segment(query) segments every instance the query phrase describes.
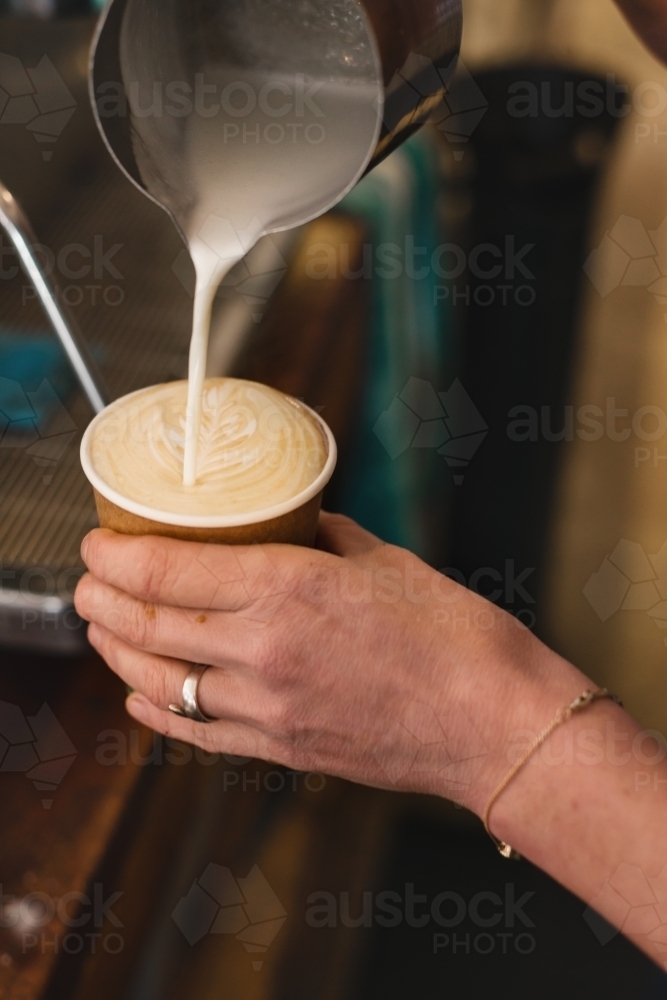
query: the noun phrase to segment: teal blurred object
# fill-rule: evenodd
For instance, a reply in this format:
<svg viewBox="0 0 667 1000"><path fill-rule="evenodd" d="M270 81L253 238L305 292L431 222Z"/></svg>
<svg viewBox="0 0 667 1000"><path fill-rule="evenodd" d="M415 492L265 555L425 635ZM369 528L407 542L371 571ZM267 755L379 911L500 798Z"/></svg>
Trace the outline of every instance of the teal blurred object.
<svg viewBox="0 0 667 1000"><path fill-rule="evenodd" d="M352 450L341 472L336 499L338 508L384 540L408 548L430 562L436 557L443 541L445 501L451 479L444 458L436 452L436 444L415 447L416 428L395 417L397 396L413 387L438 401L453 341L453 318L449 307L436 292L437 279L432 267L427 266L443 239L438 220L438 200L443 179L436 141L426 133L418 133L377 167L345 197L338 209L363 220L372 235L372 248L366 247L365 276L372 281L372 323L367 376Z"/></svg>
<svg viewBox="0 0 667 1000"><path fill-rule="evenodd" d="M10 447L19 439L26 436L35 439L43 434L55 421L61 424L71 421L64 409L64 402L74 387L74 377L63 351L52 333L20 331L0 327L0 425L1 447Z"/></svg>

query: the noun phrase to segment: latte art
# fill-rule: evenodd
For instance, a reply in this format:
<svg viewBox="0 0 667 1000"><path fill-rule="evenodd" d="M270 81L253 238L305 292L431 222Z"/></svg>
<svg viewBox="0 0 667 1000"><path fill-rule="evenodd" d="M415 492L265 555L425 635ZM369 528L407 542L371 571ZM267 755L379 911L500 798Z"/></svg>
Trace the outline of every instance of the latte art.
<svg viewBox="0 0 667 1000"><path fill-rule="evenodd" d="M328 456L327 441L317 420L307 408L283 394L264 385L228 378L205 380L202 401L202 414L197 453L197 477L194 486L183 485L187 381L150 387L125 399L122 406L112 406L100 416L90 446L90 458L96 474L113 490L132 501L171 514L214 516L249 514L290 500L306 490L323 471Z"/></svg>

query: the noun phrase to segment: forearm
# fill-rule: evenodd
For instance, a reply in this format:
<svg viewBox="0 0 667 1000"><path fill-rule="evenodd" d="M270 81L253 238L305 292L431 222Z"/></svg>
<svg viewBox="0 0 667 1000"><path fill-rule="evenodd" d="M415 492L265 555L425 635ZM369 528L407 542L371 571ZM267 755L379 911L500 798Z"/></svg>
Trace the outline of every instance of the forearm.
<svg viewBox="0 0 667 1000"><path fill-rule="evenodd" d="M667 0L617 0L618 5L628 21L650 50L660 59L667 62Z"/></svg>
<svg viewBox="0 0 667 1000"><path fill-rule="evenodd" d="M598 703L557 730L510 784L493 807L491 825L493 832L585 901L659 963L667 969L667 770L664 746L642 730L622 709L608 702ZM511 768L511 753L506 768Z"/></svg>

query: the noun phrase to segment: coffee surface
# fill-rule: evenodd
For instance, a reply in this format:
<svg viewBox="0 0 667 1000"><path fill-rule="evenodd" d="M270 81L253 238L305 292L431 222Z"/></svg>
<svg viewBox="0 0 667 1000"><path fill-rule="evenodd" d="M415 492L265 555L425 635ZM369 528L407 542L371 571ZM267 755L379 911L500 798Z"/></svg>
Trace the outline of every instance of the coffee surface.
<svg viewBox="0 0 667 1000"><path fill-rule="evenodd" d="M204 383L195 485L183 485L183 460L188 382L184 381L154 386L128 397L123 403L106 411L97 424L89 451L93 467L106 484L127 499L165 513L212 517L252 513L288 501L306 490L322 472L327 460L327 443L319 423L303 405L275 390L261 384L228 378L208 379Z"/></svg>

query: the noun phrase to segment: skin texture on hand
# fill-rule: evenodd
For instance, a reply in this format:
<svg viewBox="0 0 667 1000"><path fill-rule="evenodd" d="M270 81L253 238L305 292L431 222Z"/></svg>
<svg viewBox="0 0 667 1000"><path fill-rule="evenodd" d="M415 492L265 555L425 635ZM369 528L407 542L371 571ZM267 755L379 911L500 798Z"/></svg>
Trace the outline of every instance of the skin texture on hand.
<svg viewBox="0 0 667 1000"><path fill-rule="evenodd" d="M383 543L344 517L322 514L317 550L278 545L239 547L187 543L161 538L131 538L98 529L86 538L81 552L89 570L76 591L76 610L90 622L89 639L111 667L135 692L127 700L129 714L157 731L215 752L261 757L301 771L320 771L374 786L440 795L458 802L481 816L494 791L522 751L565 705L595 684L541 643L513 617L429 567L408 552ZM667 960L667 840L665 829L667 770L663 755L647 770L653 752L634 722L617 706L601 701L552 735L500 796L491 814L491 828L629 935L658 962ZM193 663L210 664L199 685L199 703L212 724L196 723L168 712L168 704L181 702L183 682ZM637 785L637 753L655 788ZM618 756L619 733L636 753ZM647 907L635 902L652 894L659 898ZM572 752L560 753L562 738Z"/></svg>
<svg viewBox="0 0 667 1000"><path fill-rule="evenodd" d="M617 0L617 4L631 25L650 50L662 61L667 63L667 0Z"/></svg>
<svg viewBox="0 0 667 1000"><path fill-rule="evenodd" d="M90 622L89 639L111 666L138 694L128 701L128 711L158 731L216 751L262 757L302 770L320 770L366 784L419 792L443 793L478 812L506 765L504 754L507 732L540 717L545 721L586 687L585 678L536 640L517 620L434 570L406 551L385 544L344 517L322 515L318 550L276 545L241 547L195 544L155 538L131 538L97 530L88 537L83 555L90 572L80 583L75 599L79 613ZM180 703L183 681L193 662L212 665L200 681L199 698L202 710L217 721L210 725L197 724L167 712L169 703Z"/></svg>

